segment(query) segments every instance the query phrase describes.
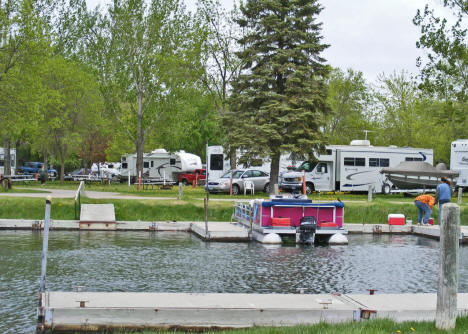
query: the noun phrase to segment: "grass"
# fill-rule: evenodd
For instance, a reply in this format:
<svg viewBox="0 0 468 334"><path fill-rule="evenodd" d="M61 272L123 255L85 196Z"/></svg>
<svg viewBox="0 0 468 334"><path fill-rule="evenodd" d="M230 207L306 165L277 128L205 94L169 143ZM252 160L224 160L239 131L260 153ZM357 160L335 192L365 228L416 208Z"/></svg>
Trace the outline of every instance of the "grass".
<svg viewBox="0 0 468 334"><path fill-rule="evenodd" d="M362 334L366 333L373 334L388 334L392 333L403 334L417 333L432 334L439 334L444 333L448 334L457 333L468 333L468 317L457 317L456 329L448 331L441 331L435 328L435 322L407 322L399 323L386 319L377 319L366 321L335 324L320 323L315 325L305 325L290 327L256 327L248 329L234 330L208 331L203 333L230 334L344 334ZM165 333L184 333L179 331L143 331L144 334ZM131 332L121 332L122 334Z"/></svg>
<svg viewBox="0 0 468 334"><path fill-rule="evenodd" d="M178 186L168 190L153 189L138 191L136 186L129 187L125 184L104 184L90 183L84 188L88 191L108 191L120 193L125 195L142 196L142 200L95 200L83 197L82 203L113 203L116 208L116 220L169 221L204 221L203 200L205 193L203 187L193 188L187 185L183 190L183 200L177 200L178 192ZM345 202L345 223L372 223L385 224L389 213L401 213L416 223L417 217L417 210L413 203L414 197L407 197L402 194L383 195L377 194L372 202L367 202L367 194L331 193L315 193L308 197L314 201L335 201L339 199ZM39 198L30 198L0 197L0 218L42 219L44 212L44 200ZM233 203L229 201L215 201L219 199L226 200L250 200L256 198L269 198L264 192L253 195L246 195L230 196L226 194L210 194L210 220L223 221L229 221L233 211ZM74 219L74 203L72 199L54 199L52 207L52 219ZM62 185L58 182L48 182L44 188L77 190L78 182L66 182ZM10 191L14 193L44 191L36 190L37 183L22 185L15 185ZM468 194L464 195L464 203L461 207L461 225L468 225ZM171 197L170 200L156 200L146 199L150 197ZM438 219L438 209L435 205L432 216L436 222Z"/></svg>

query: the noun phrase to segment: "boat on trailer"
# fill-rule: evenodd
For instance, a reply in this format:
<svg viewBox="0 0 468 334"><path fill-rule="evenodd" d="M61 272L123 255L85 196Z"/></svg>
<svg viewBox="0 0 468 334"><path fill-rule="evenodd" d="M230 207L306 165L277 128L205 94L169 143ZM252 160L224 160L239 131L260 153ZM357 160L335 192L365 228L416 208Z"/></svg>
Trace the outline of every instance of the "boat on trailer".
<svg viewBox="0 0 468 334"><path fill-rule="evenodd" d="M260 199L256 199L249 202L239 202L235 204L234 217L238 222L250 229L251 235L255 240L264 243L269 243L273 240L278 240L278 244L284 238L292 239L297 243L312 244L321 242L328 243L346 244L348 239L344 236L348 232L343 228L344 218L344 203L339 201L326 203L314 203L305 196L298 197L275 196L271 196L269 200ZM277 235L280 239L271 237L271 235Z"/></svg>

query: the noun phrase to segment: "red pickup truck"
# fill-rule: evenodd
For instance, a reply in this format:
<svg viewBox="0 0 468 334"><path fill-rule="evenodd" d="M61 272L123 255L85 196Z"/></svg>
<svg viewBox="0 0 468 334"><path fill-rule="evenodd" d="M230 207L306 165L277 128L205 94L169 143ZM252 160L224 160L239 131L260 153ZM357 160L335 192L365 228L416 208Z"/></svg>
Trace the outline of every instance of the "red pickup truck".
<svg viewBox="0 0 468 334"><path fill-rule="evenodd" d="M206 169L198 169L191 173L187 173L179 174L178 179L179 184L180 182L184 184L185 185L193 184L194 180L197 184L201 182L199 181L205 182L206 178Z"/></svg>

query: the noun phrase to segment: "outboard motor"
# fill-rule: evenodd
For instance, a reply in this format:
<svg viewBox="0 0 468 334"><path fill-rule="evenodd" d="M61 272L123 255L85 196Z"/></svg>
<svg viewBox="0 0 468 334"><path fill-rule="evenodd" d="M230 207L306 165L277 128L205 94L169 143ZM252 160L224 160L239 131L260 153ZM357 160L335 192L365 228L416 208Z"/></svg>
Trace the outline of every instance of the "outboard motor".
<svg viewBox="0 0 468 334"><path fill-rule="evenodd" d="M299 227L297 228L296 237L296 241L300 243L307 244L314 244L315 239L315 235L317 227L317 222L315 217L313 216L305 216L301 218Z"/></svg>

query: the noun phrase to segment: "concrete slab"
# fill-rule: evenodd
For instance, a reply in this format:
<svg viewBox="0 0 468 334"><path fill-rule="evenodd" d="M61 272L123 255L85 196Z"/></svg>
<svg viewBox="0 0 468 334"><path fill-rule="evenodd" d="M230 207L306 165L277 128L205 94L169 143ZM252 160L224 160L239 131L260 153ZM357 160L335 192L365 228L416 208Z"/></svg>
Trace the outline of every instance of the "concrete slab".
<svg viewBox="0 0 468 334"><path fill-rule="evenodd" d="M389 318L398 322L409 321L431 321L435 320L437 297L437 293L427 294L420 293L418 294L387 294L365 295L345 295L357 303L365 305L368 309L377 311L376 316L379 318ZM457 299L458 303L457 307L460 315L466 315L468 308L468 293L459 293Z"/></svg>
<svg viewBox="0 0 468 334"><path fill-rule="evenodd" d="M321 321L334 322L351 321L358 306L335 295L292 295L270 294L251 294L153 293L132 293L48 292L43 295L45 328L57 331L61 330L92 331L115 328L129 330L133 329L166 328L237 328L257 326L288 326L317 323ZM84 300L84 307L79 306Z"/></svg>
<svg viewBox="0 0 468 334"><path fill-rule="evenodd" d="M115 212L113 204L82 204L80 214L80 221L93 222L115 222Z"/></svg>
<svg viewBox="0 0 468 334"><path fill-rule="evenodd" d="M227 222L208 222L208 234L206 233L205 222L195 222L191 224L191 231L204 240L217 241L250 241L249 230L240 225Z"/></svg>

